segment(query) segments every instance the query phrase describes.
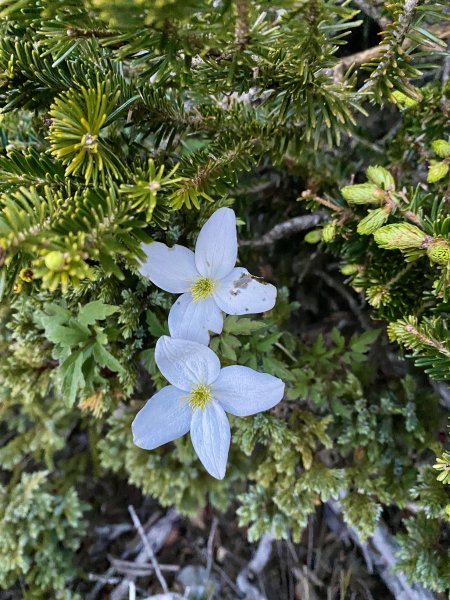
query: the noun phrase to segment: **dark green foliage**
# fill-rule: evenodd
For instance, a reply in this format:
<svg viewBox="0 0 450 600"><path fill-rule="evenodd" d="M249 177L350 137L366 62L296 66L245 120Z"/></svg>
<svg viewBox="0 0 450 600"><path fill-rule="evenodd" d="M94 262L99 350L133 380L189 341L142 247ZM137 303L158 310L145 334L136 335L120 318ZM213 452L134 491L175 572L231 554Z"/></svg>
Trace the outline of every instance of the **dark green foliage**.
<svg viewBox="0 0 450 600"><path fill-rule="evenodd" d="M358 291L364 291L368 302L376 309L374 315L389 321L388 336L412 351L418 365L422 367L435 379L450 380L450 359L448 313L450 282L450 219L448 215L448 190L445 181L436 181L431 189L420 175L408 181L423 156L408 156L408 162L404 168L407 188L394 179L391 171L379 166L370 166L367 170L368 183L345 186L341 189L342 196L352 208L345 209L337 204L333 205L334 227L332 237L324 227L322 238L343 260L342 273L349 275L352 286ZM427 118L429 108L425 100L406 110L420 118ZM405 118L406 123L390 144L394 148L404 143L405 130L409 134L409 122ZM442 139L432 146L442 153L447 151ZM428 145L421 153L431 155L432 135ZM364 214L364 209L375 204L380 207ZM448 124L442 122L440 130L449 133ZM394 162L386 166L393 170L397 168ZM387 256L388 251L396 254L392 258ZM318 205L313 199L309 206Z"/></svg>

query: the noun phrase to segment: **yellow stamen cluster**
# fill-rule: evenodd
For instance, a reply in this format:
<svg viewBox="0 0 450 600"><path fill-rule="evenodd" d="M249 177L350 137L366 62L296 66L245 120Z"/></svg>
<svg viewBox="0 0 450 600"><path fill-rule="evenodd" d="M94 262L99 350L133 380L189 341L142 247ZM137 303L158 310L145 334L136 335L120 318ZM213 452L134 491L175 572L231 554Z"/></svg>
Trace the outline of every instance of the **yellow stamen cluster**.
<svg viewBox="0 0 450 600"><path fill-rule="evenodd" d="M207 277L203 277L198 279L190 289L190 291L193 297L194 301L198 301L206 298L211 295L214 291L216 287L216 281Z"/></svg>
<svg viewBox="0 0 450 600"><path fill-rule="evenodd" d="M204 409L206 405L212 401L212 392L210 386L203 384L198 384L192 388L187 400L192 409Z"/></svg>

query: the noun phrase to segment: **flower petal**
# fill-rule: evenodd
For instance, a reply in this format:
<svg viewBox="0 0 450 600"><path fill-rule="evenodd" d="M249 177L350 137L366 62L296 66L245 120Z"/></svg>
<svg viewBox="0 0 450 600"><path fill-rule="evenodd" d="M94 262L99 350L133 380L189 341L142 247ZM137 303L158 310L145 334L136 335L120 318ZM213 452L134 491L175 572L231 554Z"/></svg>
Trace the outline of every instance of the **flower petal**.
<svg viewBox="0 0 450 600"><path fill-rule="evenodd" d="M151 450L182 436L189 431L192 415L192 410L188 403L181 399L185 393L173 386L167 386L150 398L136 416L132 424L133 439L135 444L141 448Z"/></svg>
<svg viewBox="0 0 450 600"><path fill-rule="evenodd" d="M210 337L209 332L210 330L220 335L223 325L223 316L221 311L212 297L209 297L202 300L194 301L191 293L185 293L178 298L173 305L169 313L168 320L169 330L172 337L177 338L194 341L208 346Z"/></svg>
<svg viewBox="0 0 450 600"><path fill-rule="evenodd" d="M194 449L205 468L212 476L218 479L223 479L226 470L226 466L231 437L229 423L226 415L223 409L217 403L213 402L206 406L203 410L194 410L191 423L190 435Z"/></svg>
<svg viewBox="0 0 450 600"><path fill-rule="evenodd" d="M211 216L202 228L197 239L195 250L195 260L198 271L204 276L219 279L229 274L235 265L237 258L237 244L236 219L234 211L228 208L220 208Z"/></svg>
<svg viewBox="0 0 450 600"><path fill-rule="evenodd" d="M280 402L283 397L285 384L279 379L271 375L259 372L244 366L230 366L222 369L217 379L212 386L213 397L222 407L225 411L237 416L247 416L268 410Z"/></svg>
<svg viewBox="0 0 450 600"><path fill-rule="evenodd" d="M190 250L180 245L176 245L169 247L162 243L157 242L141 246L147 255L147 261L141 264L139 270L141 274L147 277L157 286L166 291L173 293L182 293L188 291L194 282L199 276L195 263L194 253Z"/></svg>
<svg viewBox="0 0 450 600"><path fill-rule="evenodd" d="M220 371L220 363L218 358L214 352L204 345L191 341L162 336L157 342L155 352L155 357L156 363L161 372L170 383L180 389L186 391L191 391L192 386L201 383L206 384L210 384L216 380Z"/></svg>
<svg viewBox="0 0 450 600"><path fill-rule="evenodd" d="M277 290L273 285L259 282L243 268L235 268L229 275L218 282L218 286L214 293L214 297L219 307L226 313L232 315L239 315L264 312L273 308L276 300Z"/></svg>

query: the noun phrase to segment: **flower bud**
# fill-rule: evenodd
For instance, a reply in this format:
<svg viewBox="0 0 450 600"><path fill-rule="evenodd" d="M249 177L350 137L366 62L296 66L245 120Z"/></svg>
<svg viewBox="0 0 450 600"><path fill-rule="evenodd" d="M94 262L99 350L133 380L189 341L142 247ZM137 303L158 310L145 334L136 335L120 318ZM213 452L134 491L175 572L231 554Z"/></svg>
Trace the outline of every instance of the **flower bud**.
<svg viewBox="0 0 450 600"><path fill-rule="evenodd" d="M450 263L450 244L446 240L439 238L434 239L427 248L427 254L431 261L437 264L444 265Z"/></svg>
<svg viewBox="0 0 450 600"><path fill-rule="evenodd" d="M377 186L386 190L395 190L395 181L393 177L389 171L383 167L379 166L370 166L367 170L367 176L370 181Z"/></svg>
<svg viewBox="0 0 450 600"><path fill-rule="evenodd" d="M344 186L341 190L342 195L349 204L355 204L378 203L382 201L385 197L385 191L373 183L365 183L363 184L357 184L348 186Z"/></svg>
<svg viewBox="0 0 450 600"><path fill-rule="evenodd" d="M357 228L357 232L362 235L368 235L373 233L383 225L387 220L389 216L391 211L391 207L384 207L379 209L369 210L367 216L360 221Z"/></svg>
<svg viewBox="0 0 450 600"><path fill-rule="evenodd" d="M63 253L59 251L51 251L45 256L44 261L46 267L51 271L62 271L65 262Z"/></svg>
<svg viewBox="0 0 450 600"><path fill-rule="evenodd" d="M449 170L449 164L445 162L435 162L430 165L427 177L427 180L430 184L438 181L446 176Z"/></svg>
<svg viewBox="0 0 450 600"><path fill-rule="evenodd" d="M425 233L417 227L411 224L405 223L387 225L381 228L375 233L374 238L376 242L381 248L390 249L397 249L420 248L427 237Z"/></svg>
<svg viewBox="0 0 450 600"><path fill-rule="evenodd" d="M441 139L433 141L432 143L432 147L434 151L438 156L442 158L447 158L445 157L450 156L450 142Z"/></svg>
<svg viewBox="0 0 450 600"><path fill-rule="evenodd" d="M343 275L348 276L352 275L358 272L359 268L359 265L355 264L348 264L341 266L340 271Z"/></svg>
<svg viewBox="0 0 450 600"><path fill-rule="evenodd" d="M369 287L366 292L367 299L370 305L378 309L381 305L389 303L391 299L391 296L388 289L382 285L376 285Z"/></svg>
<svg viewBox="0 0 450 600"><path fill-rule="evenodd" d="M331 242L334 239L336 231L336 221L331 221L324 226L322 230L322 240L327 243Z"/></svg>
<svg viewBox="0 0 450 600"><path fill-rule="evenodd" d="M313 230L307 233L304 237L304 241L310 244L316 244L320 242L322 238L322 230L318 229L317 230Z"/></svg>

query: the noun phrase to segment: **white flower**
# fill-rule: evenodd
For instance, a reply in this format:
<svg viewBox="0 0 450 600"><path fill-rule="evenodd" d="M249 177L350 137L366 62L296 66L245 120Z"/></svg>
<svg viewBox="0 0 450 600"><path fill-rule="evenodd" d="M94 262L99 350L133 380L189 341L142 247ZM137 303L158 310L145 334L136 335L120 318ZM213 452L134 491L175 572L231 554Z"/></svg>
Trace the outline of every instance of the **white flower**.
<svg viewBox="0 0 450 600"><path fill-rule="evenodd" d="M237 257L237 245L236 222L234 211L228 208L219 208L209 219L200 231L194 252L178 244L170 248L159 241L142 247L147 255L147 261L140 266L140 272L165 291L182 294L176 301L170 310L168 319L169 329L172 337L195 341L208 345L210 330L220 335L223 325L223 312L233 315L239 315L264 312L273 308L276 298L276 288L272 285L259 282L243 268L235 268Z"/></svg>
<svg viewBox="0 0 450 600"><path fill-rule="evenodd" d="M151 450L184 435L189 431L194 449L205 468L213 477L220 479L224 478L230 442L230 427L225 411L236 416L246 416L270 409L283 399L284 383L276 377L242 366L229 366L222 369L218 358L214 352L204 345L195 342L163 336L156 343L155 360L160 370L170 384L155 394L136 415L132 425L134 443L144 449Z"/></svg>

